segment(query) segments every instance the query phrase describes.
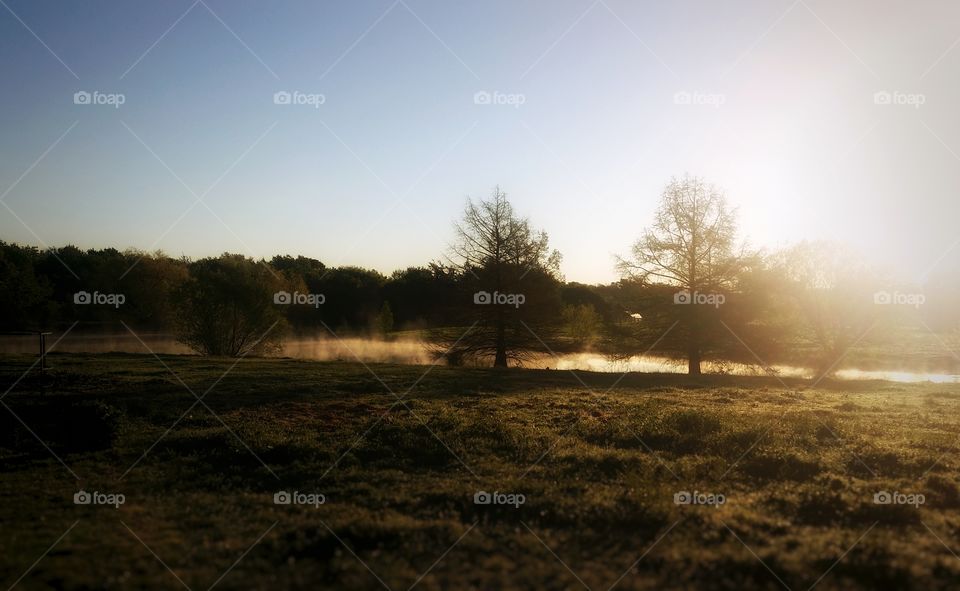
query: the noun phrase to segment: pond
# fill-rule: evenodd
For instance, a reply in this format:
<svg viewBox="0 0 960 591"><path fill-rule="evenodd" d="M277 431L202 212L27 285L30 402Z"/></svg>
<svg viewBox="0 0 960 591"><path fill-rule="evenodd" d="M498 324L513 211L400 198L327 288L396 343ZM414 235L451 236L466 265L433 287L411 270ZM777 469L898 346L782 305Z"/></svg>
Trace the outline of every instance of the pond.
<svg viewBox="0 0 960 591"><path fill-rule="evenodd" d="M434 361L427 346L423 341L404 339L387 341L358 337L336 338L294 338L285 340L282 355L287 357L328 361L334 360L427 365ZM190 349L179 343L171 335L159 333L117 334L70 334L58 341L57 334L47 336L48 349L52 351L86 353L123 352L127 353L190 354ZM615 373L632 372L663 373L686 373L686 362L650 355L618 359L597 353L582 352L538 356L525 363L524 367L539 369L574 370ZM948 373L920 372L897 369L864 369L847 367L838 370L834 378L846 380L884 380L898 382L960 383L960 375ZM39 350L37 336L0 336L0 353L19 353L34 354ZM717 364L706 362L702 365L704 373L725 373L735 375L768 375L768 371L757 365L730 363ZM813 378L813 372L807 368L780 365L770 368L780 377Z"/></svg>

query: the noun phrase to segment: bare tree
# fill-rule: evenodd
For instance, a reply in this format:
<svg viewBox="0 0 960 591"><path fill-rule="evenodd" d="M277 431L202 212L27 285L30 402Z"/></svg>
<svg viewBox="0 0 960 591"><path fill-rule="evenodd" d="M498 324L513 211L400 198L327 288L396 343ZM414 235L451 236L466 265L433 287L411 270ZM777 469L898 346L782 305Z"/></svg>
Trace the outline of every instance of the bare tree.
<svg viewBox="0 0 960 591"><path fill-rule="evenodd" d="M550 251L546 232L533 230L528 220L516 215L504 192L497 186L488 200L468 201L461 221L455 225L456 241L451 247L451 258L461 275L462 283L472 294L464 294L463 308L467 319L473 318L475 328L466 335L461 335L452 347L451 355L494 356L494 367L507 367L509 357L519 362L530 349L543 349L544 340L549 340L548 326L558 319L559 300L557 290L558 286L560 255L556 250Z"/></svg>
<svg viewBox="0 0 960 591"><path fill-rule="evenodd" d="M724 194L716 188L695 177L686 176L680 179L673 178L664 191L653 224L632 247L629 258L618 258L617 266L623 278L638 281L645 285L662 284L672 286L694 298L699 294L717 294L731 288L742 266L743 253L735 252L735 238L736 230L735 211L728 207ZM680 319L685 325L686 351L689 375L700 375L703 347L703 330L704 316L711 313L711 306L688 305L683 307Z"/></svg>
<svg viewBox="0 0 960 591"><path fill-rule="evenodd" d="M457 240L451 248L454 255L460 259L460 267L465 268L480 269L492 267L501 272L508 266L527 269L534 268L543 268L555 273L559 273L560 252L548 250L548 235L543 231L536 232L530 228L529 219L517 217L504 191L497 185L489 199L475 203L469 199L462 220L455 225Z"/></svg>

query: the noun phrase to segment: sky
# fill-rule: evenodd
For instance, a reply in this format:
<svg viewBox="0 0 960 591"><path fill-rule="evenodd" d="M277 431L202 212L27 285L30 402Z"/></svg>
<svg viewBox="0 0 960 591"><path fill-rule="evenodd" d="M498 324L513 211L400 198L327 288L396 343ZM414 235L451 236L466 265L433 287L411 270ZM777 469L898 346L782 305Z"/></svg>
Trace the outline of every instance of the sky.
<svg viewBox="0 0 960 591"><path fill-rule="evenodd" d="M86 1L0 0L0 239L32 245L160 249L174 256L303 254L333 265L355 264L385 272L442 259L467 198L487 197L496 184L564 256L562 271L571 282L615 281L614 256L625 253L653 218L661 192L672 176L699 175L722 188L739 212L741 236L753 246L773 250L803 239L843 240L874 263L909 281L955 267L960 258L960 82L960 2L783 0L708 2L377 0L256 2L248 0Z"/></svg>

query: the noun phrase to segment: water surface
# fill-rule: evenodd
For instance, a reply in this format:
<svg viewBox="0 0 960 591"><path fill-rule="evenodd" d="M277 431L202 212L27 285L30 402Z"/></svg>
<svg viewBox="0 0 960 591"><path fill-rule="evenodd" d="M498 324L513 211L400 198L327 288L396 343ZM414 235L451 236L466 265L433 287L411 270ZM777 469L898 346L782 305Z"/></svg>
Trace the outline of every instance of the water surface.
<svg viewBox="0 0 960 591"><path fill-rule="evenodd" d="M294 358L330 361L334 360L424 365L434 362L428 347L423 341L403 339L389 341L357 337L338 338L294 337L284 343L282 355ZM94 353L122 352L126 353L189 354L193 352L167 334L153 333L92 335L71 333L61 339L56 334L47 336L48 351ZM615 359L603 354L584 352L539 356L525 363L524 367L540 369L575 370L615 373L633 372L686 373L686 362L650 355ZM946 383L960 383L960 375L948 373L922 372L894 369L876 369L844 368L836 371L835 378L845 380L882 380L910 383L923 382ZM714 364L706 361L703 365L704 373L725 373L733 375L768 375L772 372L782 377L813 378L813 372L805 368L780 365L767 368L754 365L732 363ZM0 336L0 353L38 353L38 336Z"/></svg>

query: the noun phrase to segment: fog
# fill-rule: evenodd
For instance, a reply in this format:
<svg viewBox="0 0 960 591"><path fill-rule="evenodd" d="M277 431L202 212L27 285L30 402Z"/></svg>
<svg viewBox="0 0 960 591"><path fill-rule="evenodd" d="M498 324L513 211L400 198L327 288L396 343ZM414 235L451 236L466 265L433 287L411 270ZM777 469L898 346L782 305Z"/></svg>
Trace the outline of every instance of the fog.
<svg viewBox="0 0 960 591"><path fill-rule="evenodd" d="M309 360L428 365L434 362L428 343L415 339L379 340L361 337L336 338L316 336L287 338L279 356ZM114 334L71 334L62 338L57 334L47 335L48 352L80 353L193 354L191 350L166 333ZM634 372L684 374L687 370L685 361L651 355L617 358L598 353L581 352L556 355L537 355L525 361L523 367L533 369L576 370L613 373ZM845 367L838 370L834 377L844 380L875 379L902 382L960 383L960 375L944 373L905 370L901 368L867 369ZM708 373L750 376L775 374L782 377L813 378L813 370L780 364L769 368L749 364L706 362L703 370ZM0 354L37 354L40 348L37 335L0 336Z"/></svg>
<svg viewBox="0 0 960 591"><path fill-rule="evenodd" d="M432 358L425 343L417 340L396 340L388 341L349 337L347 338L312 338L292 339L285 341L282 354L289 357L318 360L334 360L353 361L360 360L366 363L391 363L423 365L433 363Z"/></svg>
<svg viewBox="0 0 960 591"><path fill-rule="evenodd" d="M402 340L386 341L355 337L338 338L308 337L295 337L285 339L280 356L325 361L360 361L371 363L428 364L432 361L425 343L414 340ZM168 334L159 333L117 334L79 334L71 333L63 337L57 334L47 335L47 348L51 352L90 353L105 353L116 352L129 353L194 354L192 350ZM38 336L0 336L0 352L36 354L39 349Z"/></svg>

